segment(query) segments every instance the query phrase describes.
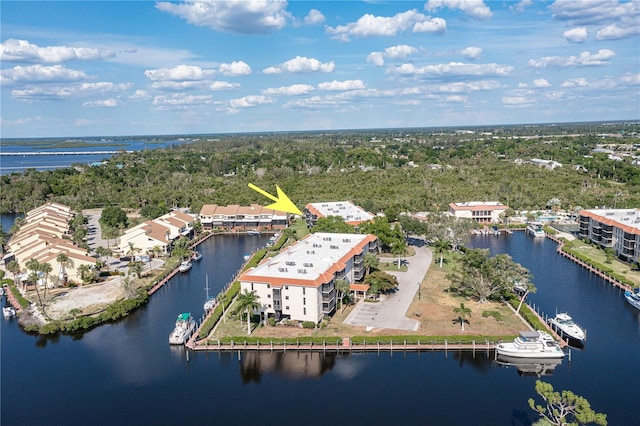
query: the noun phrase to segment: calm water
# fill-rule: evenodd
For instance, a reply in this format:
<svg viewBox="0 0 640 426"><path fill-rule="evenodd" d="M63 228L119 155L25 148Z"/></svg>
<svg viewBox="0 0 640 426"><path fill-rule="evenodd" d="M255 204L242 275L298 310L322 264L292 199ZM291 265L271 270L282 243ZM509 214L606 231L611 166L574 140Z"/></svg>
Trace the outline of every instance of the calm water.
<svg viewBox="0 0 640 426"><path fill-rule="evenodd" d="M67 148L50 148L45 145L35 145L31 146L13 145L4 139L1 144L1 151L5 153L18 152L86 152L127 150L128 151L139 151L147 149L163 148L187 142L183 140L171 140L151 142L143 139L131 139L114 141L108 140L100 141L88 140L92 145ZM79 155L66 154L62 155L40 155L18 156L0 156L0 175L15 173L20 173L27 169L32 168L40 171L68 167L74 164L90 164L109 159L110 155L98 154L85 154Z"/></svg>
<svg viewBox="0 0 640 426"><path fill-rule="evenodd" d="M169 347L167 339L176 315L184 310L200 313L205 296L205 275L215 295L243 263L243 255L266 243L264 237L213 237L199 249L206 257L188 273L179 275L152 297L148 305L122 321L97 328L76 339L66 336L50 339L24 334L14 321L1 320L2 344L2 425L80 424L252 424L340 424L529 425L535 418L526 401L534 395L535 377L522 375L514 368L497 366L486 353L429 352L337 355L296 353L237 354L191 353L188 362L183 349ZM588 329L589 338L585 350L573 350L571 364L566 359L551 375L543 377L558 389L569 389L588 398L595 410L607 413L611 425L640 424L636 402L640 388L637 364L640 359L640 315L624 302L621 294L555 253L555 245L549 241L536 241L520 232L509 237L475 237L472 245L488 247L496 253L507 252L534 272L538 293L531 297L547 311L567 310Z"/></svg>

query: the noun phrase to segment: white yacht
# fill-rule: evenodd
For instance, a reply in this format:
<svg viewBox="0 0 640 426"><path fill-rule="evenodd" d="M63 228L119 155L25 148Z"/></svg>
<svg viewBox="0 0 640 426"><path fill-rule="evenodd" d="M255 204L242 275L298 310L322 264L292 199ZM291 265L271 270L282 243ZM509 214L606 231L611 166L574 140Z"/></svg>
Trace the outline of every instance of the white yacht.
<svg viewBox="0 0 640 426"><path fill-rule="evenodd" d="M496 346L496 351L498 355L519 358L563 358L565 354L557 343L548 333L541 331L521 331L518 336L513 342L501 343Z"/></svg>
<svg viewBox="0 0 640 426"><path fill-rule="evenodd" d="M7 307L3 307L3 314L5 318L10 318L16 315L16 309L11 306L5 306Z"/></svg>
<svg viewBox="0 0 640 426"><path fill-rule="evenodd" d="M536 223L530 223L526 228L526 232L530 235L537 238L540 237L545 237L545 232L543 228L542 224Z"/></svg>
<svg viewBox="0 0 640 426"><path fill-rule="evenodd" d="M169 337L169 343L173 345L178 345L186 343L186 342L193 332L195 328L195 321L192 317L190 313L181 313L176 320L175 327Z"/></svg>
<svg viewBox="0 0 640 426"><path fill-rule="evenodd" d="M572 340L581 344L586 340L586 331L573 321L572 317L565 313L557 313L555 317L548 319L548 322L552 329L556 331L560 336L566 340Z"/></svg>
<svg viewBox="0 0 640 426"><path fill-rule="evenodd" d="M635 308L639 310L640 310L640 293L638 289L637 288L635 292L627 291L626 290L624 295L628 303Z"/></svg>
<svg viewBox="0 0 640 426"><path fill-rule="evenodd" d="M201 260L203 256L200 252L196 251L194 251L193 256L193 260L197 261Z"/></svg>
<svg viewBox="0 0 640 426"><path fill-rule="evenodd" d="M206 284L205 288L206 292L206 300L203 306L204 311L207 312L215 307L216 303L216 299L214 297L210 297L209 294L208 279L208 275L206 275Z"/></svg>
<svg viewBox="0 0 640 426"><path fill-rule="evenodd" d="M179 267L179 271L181 272L185 272L189 271L192 267L192 263L189 261L182 261Z"/></svg>

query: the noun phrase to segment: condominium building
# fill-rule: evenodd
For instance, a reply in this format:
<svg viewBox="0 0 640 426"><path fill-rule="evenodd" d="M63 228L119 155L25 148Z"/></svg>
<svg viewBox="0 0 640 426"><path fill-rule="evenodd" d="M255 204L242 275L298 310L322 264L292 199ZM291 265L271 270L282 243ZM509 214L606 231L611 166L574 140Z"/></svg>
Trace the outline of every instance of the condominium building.
<svg viewBox="0 0 640 426"><path fill-rule="evenodd" d="M248 206L232 205L224 206L220 206L213 204L205 204L201 209L199 215L199 219L204 229L222 228L225 229L250 229L254 230L259 229L282 229L286 227L288 223L288 216L286 212L282 212L270 209L257 204L252 204Z"/></svg>
<svg viewBox="0 0 640 426"><path fill-rule="evenodd" d="M496 223L501 222L500 214L506 211L509 207L499 202L463 202L459 203L449 203L449 210L450 214L458 218L468 218L473 219L479 223Z"/></svg>
<svg viewBox="0 0 640 426"><path fill-rule="evenodd" d="M171 245L174 241L182 236L191 236L193 229L194 216L177 210L175 210L157 218L140 224L125 231L123 235L119 237L118 251L122 254L128 254L132 246L141 253L151 254L158 248L162 253L167 253L170 249Z"/></svg>
<svg viewBox="0 0 640 426"><path fill-rule="evenodd" d="M356 226L363 222L372 220L375 216L349 201L341 201L337 202L333 202L311 203L307 204L304 211L305 219L309 228L313 227L319 218L323 217L336 216L341 217L345 223Z"/></svg>
<svg viewBox="0 0 640 426"><path fill-rule="evenodd" d="M586 238L604 248L610 248L615 250L617 256L629 262L636 262L640 261L640 209L595 209L591 210L582 210L579 214L579 232L581 238Z"/></svg>
<svg viewBox="0 0 640 426"><path fill-rule="evenodd" d="M285 318L293 320L319 323L325 315L330 315L335 312L337 295L335 284L337 280L343 279L353 285L364 279L365 269L363 260L366 253L377 251L377 239L374 235L355 234L315 233L308 235L273 258L268 258L256 267L245 272L238 278L242 291L255 292L259 299L261 315L278 319Z"/></svg>

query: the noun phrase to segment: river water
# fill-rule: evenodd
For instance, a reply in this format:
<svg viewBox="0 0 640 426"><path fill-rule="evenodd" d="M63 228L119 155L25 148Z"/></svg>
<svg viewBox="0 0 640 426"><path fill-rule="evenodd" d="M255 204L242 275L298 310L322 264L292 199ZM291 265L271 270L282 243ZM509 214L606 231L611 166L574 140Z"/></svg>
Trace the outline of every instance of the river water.
<svg viewBox="0 0 640 426"><path fill-rule="evenodd" d="M527 406L528 398L536 396L534 389L536 377L494 363L492 354L450 352L337 354L279 353L190 353L188 362L184 349L169 346L167 340L177 313L188 310L198 317L205 299L205 279L207 275L212 296L218 293L242 264L244 254L264 245L267 238L252 236L222 236L209 239L199 249L205 257L187 273L178 275L151 298L149 304L117 323L101 326L78 337L64 336L46 338L24 334L15 321L1 320L2 425L213 424L337 424L528 425L537 418ZM610 425L640 424L636 402L640 389L637 364L640 359L640 314L625 303L621 293L555 253L555 245L550 241L535 241L521 232L510 236L472 238L472 246L490 248L494 253L507 252L533 272L538 290L531 298L546 311L567 310L588 329L588 340L584 350L573 350L571 363L566 359L543 379L552 383L557 390L568 389L586 397L597 411L607 413Z"/></svg>

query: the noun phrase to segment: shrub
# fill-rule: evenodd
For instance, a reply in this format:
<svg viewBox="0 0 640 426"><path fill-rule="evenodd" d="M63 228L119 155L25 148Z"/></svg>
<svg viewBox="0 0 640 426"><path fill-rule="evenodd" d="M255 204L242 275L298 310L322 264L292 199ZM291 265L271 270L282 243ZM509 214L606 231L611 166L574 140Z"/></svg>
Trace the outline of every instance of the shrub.
<svg viewBox="0 0 640 426"><path fill-rule="evenodd" d="M271 326L275 326L276 325L276 321L274 317L269 317L267 320L267 324Z"/></svg>
<svg viewBox="0 0 640 426"><path fill-rule="evenodd" d="M306 329L312 329L316 327L316 323L311 321L306 321L302 322L302 327Z"/></svg>
<svg viewBox="0 0 640 426"><path fill-rule="evenodd" d="M492 317L496 319L497 321L501 321L503 320L501 312L490 310L488 311L483 311L482 313L482 317L486 318L487 317Z"/></svg>

